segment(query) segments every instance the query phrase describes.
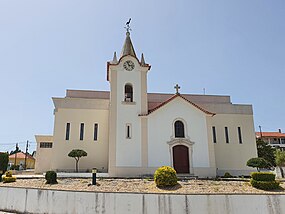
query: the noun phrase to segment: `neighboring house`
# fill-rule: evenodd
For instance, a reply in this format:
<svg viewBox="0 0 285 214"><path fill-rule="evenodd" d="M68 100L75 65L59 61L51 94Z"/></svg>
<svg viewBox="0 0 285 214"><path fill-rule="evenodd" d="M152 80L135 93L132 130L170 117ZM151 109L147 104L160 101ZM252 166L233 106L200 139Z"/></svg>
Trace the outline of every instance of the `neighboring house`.
<svg viewBox="0 0 285 214"><path fill-rule="evenodd" d="M261 139L265 142L269 143L271 145L276 148L280 148L281 150L285 150L285 133L282 133L281 129L279 129L278 132L256 132L256 137L257 139Z"/></svg>
<svg viewBox="0 0 285 214"><path fill-rule="evenodd" d="M95 167L102 172L108 172L110 176L137 176L145 174L152 174L159 166L168 165L174 167L177 173L202 177L213 177L229 172L234 175L246 175L253 170L246 166L247 159L257 156L253 118L252 105L232 104L229 96L180 94L178 85L175 85L175 94L163 93L147 93L147 76L151 66L145 62L143 53L139 61L132 44L129 31L127 34L119 60L114 52L113 61L107 62L107 80L110 85L110 91L68 90L63 98L52 98L54 103L54 126L53 135L48 136L36 135L37 146L36 163L36 172L41 173L48 170L65 171L74 171L74 160L67 155L73 149L84 149L89 155L80 159L79 167L82 172ZM164 71L154 71L160 73L160 78L156 81L163 81ZM184 72L176 70L175 74L180 75ZM188 69L186 61L184 70Z"/></svg>
<svg viewBox="0 0 285 214"><path fill-rule="evenodd" d="M27 155L26 161L27 167L25 168L30 169L34 169L35 167L35 158L33 157L29 154L26 155L26 154L22 152L18 152L18 153L13 154L9 156L9 163L10 167L12 165L18 165L24 167L25 165L25 158Z"/></svg>

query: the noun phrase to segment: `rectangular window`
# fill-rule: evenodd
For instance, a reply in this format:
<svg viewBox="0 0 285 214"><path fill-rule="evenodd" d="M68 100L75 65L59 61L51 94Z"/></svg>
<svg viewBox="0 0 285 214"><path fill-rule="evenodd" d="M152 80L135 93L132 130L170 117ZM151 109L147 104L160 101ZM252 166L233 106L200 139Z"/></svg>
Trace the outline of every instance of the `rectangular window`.
<svg viewBox="0 0 285 214"><path fill-rule="evenodd" d="M65 140L69 140L70 136L70 123L67 123L66 126L66 133Z"/></svg>
<svg viewBox="0 0 285 214"><path fill-rule="evenodd" d="M126 137L127 139L131 139L131 124L127 124L126 127Z"/></svg>
<svg viewBox="0 0 285 214"><path fill-rule="evenodd" d="M229 136L228 131L228 127L225 127L225 133L226 143L229 143Z"/></svg>
<svg viewBox="0 0 285 214"><path fill-rule="evenodd" d="M40 142L40 148L52 148L52 142Z"/></svg>
<svg viewBox="0 0 285 214"><path fill-rule="evenodd" d="M241 127L238 127L238 133L239 143L242 144L242 138Z"/></svg>
<svg viewBox="0 0 285 214"><path fill-rule="evenodd" d="M84 135L84 123L81 123L80 126L80 139L82 142Z"/></svg>
<svg viewBox="0 0 285 214"><path fill-rule="evenodd" d="M94 125L94 141L97 141L98 137L98 125L96 122Z"/></svg>
<svg viewBox="0 0 285 214"><path fill-rule="evenodd" d="M213 143L214 143L218 142L216 140L216 130L214 125L212 128L213 139Z"/></svg>

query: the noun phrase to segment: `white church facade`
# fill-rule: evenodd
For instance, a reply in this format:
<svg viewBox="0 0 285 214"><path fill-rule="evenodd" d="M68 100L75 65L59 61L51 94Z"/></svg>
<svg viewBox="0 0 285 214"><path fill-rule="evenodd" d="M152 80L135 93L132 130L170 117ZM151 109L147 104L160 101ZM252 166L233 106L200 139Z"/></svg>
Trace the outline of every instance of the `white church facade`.
<svg viewBox="0 0 285 214"><path fill-rule="evenodd" d="M174 94L152 93L147 93L147 76L151 66L145 62L143 55L139 61L131 41L130 34L128 31L119 60L114 53L113 60L107 63L107 79L110 84L110 91L67 90L65 98L52 98L54 103L54 130L52 136L36 135L37 147L35 173L42 173L48 170L65 171L74 171L74 160L67 155L73 149L81 149L86 151L88 155L80 159L79 166L80 170L86 172L95 167L101 172L106 172L115 177L128 176L139 176L153 173L158 167L166 165L171 166L180 174L190 175L202 177L213 177L229 172L234 175L247 175L252 170L246 166L246 161L253 157L257 157L253 119L252 105L232 104L229 96L180 94L178 84Z"/></svg>

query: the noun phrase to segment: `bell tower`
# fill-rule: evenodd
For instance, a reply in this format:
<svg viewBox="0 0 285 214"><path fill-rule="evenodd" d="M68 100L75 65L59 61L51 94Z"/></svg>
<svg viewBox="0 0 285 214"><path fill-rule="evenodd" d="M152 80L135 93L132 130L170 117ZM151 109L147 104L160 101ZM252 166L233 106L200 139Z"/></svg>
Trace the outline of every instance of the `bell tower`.
<svg viewBox="0 0 285 214"><path fill-rule="evenodd" d="M150 69L150 65L145 63L143 53L140 60L137 57L130 36L130 19L126 25L126 36L119 60L114 52L113 60L107 63L107 79L110 84L110 106L109 145L109 174L114 176L131 174L132 169L142 167L142 140L145 126L142 121L143 120L139 115L148 113L147 94L147 74Z"/></svg>

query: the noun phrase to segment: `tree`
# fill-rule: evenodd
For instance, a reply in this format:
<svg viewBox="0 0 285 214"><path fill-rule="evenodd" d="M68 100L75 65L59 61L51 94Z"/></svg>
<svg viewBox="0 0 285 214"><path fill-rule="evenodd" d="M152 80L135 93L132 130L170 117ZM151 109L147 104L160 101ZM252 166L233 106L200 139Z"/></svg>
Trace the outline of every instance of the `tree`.
<svg viewBox="0 0 285 214"><path fill-rule="evenodd" d="M250 167L257 168L257 169L259 172L261 168L265 169L266 168L270 168L270 163L266 160L263 158L259 158L260 157L256 158L252 158L248 160L246 165Z"/></svg>
<svg viewBox="0 0 285 214"><path fill-rule="evenodd" d="M281 151L280 149L277 149L275 153L275 156L276 160L275 158L276 166L280 167L279 168L281 173L281 177L284 178L284 172L282 168L283 167L285 166L285 151Z"/></svg>
<svg viewBox="0 0 285 214"><path fill-rule="evenodd" d="M7 170L7 168L9 160L9 154L7 153L0 153L0 170L1 172L2 170L2 174L0 171L0 176Z"/></svg>
<svg viewBox="0 0 285 214"><path fill-rule="evenodd" d="M75 150L70 151L68 155L70 157L74 158L76 162L76 172L78 172L78 163L80 158L88 155L87 154L84 150L77 149L73 149Z"/></svg>
<svg viewBox="0 0 285 214"><path fill-rule="evenodd" d="M16 145L16 149L10 152L10 155L14 155L13 154L21 152L21 151L18 146L18 142Z"/></svg>
<svg viewBox="0 0 285 214"><path fill-rule="evenodd" d="M256 142L257 146L258 157L263 158L269 162L272 168L276 166L275 159L275 153L276 149L272 147L272 146L260 139L259 138Z"/></svg>

